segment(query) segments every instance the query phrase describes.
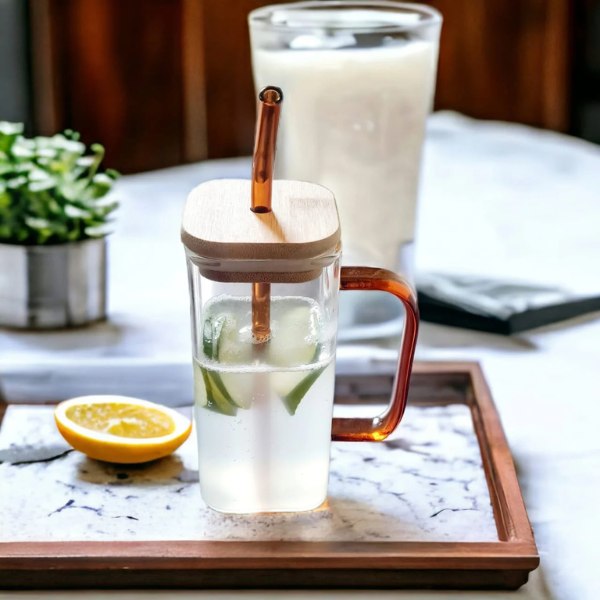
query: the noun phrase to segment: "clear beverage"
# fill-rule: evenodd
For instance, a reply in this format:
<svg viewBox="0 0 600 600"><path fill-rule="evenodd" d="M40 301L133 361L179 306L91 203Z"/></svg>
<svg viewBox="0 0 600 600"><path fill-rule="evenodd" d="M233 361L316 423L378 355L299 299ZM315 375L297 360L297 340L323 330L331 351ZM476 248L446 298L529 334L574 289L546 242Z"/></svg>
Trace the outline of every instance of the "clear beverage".
<svg viewBox="0 0 600 600"><path fill-rule="evenodd" d="M251 298L219 296L204 306L202 352L194 363L195 411L199 450L200 483L204 500L214 509L229 513L245 513L310 510L319 506L325 499L327 493L335 371L333 339L328 337L319 305L308 297L271 298L271 339L265 344L255 344L251 329Z"/></svg>

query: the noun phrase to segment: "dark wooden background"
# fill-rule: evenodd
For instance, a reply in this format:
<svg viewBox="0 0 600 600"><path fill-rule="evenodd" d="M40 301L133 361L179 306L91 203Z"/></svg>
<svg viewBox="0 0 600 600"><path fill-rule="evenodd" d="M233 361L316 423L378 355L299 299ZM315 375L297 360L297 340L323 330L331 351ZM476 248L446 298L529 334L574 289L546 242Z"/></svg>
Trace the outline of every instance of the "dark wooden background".
<svg viewBox="0 0 600 600"><path fill-rule="evenodd" d="M255 112L247 23L248 11L271 2L255 0L30 0L31 55L35 130L46 135L67 127L80 130L85 142L100 141L107 149L106 163L126 173L159 168L197 160L250 154L252 144ZM444 17L435 108L456 110L475 117L519 122L561 131L571 129L571 82L575 35L574 17L577 0L430 0Z"/></svg>

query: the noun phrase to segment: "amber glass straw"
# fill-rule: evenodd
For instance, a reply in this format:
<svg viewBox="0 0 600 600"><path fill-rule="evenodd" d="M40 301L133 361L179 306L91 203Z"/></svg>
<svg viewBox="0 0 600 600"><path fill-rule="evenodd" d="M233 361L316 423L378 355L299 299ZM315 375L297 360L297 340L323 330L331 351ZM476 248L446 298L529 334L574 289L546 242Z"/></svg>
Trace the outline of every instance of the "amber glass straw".
<svg viewBox="0 0 600 600"><path fill-rule="evenodd" d="M283 93L278 87L268 86L261 90L259 97L259 103L252 171L252 186L251 211L258 213L267 213L271 211L272 188L276 143L280 112L280 106L283 99ZM259 341L266 341L270 335L270 296L271 288L270 283L252 283L252 329L254 337Z"/></svg>
<svg viewBox="0 0 600 600"><path fill-rule="evenodd" d="M282 91L278 88L269 86L262 89L259 95L259 103L252 171L252 201L251 208L254 213L266 213L271 211L271 203L274 161L281 104L283 97Z"/></svg>

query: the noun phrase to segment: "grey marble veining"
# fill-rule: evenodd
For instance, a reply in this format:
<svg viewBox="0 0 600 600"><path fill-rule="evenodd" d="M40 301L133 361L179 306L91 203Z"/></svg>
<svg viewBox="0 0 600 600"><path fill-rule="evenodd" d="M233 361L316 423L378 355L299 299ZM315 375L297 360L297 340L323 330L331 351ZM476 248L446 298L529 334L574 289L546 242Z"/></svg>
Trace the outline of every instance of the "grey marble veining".
<svg viewBox="0 0 600 600"><path fill-rule="evenodd" d="M68 448L54 426L51 407L9 406L0 433L0 522L0 536L3 541L116 540L280 540L335 541L494 541L497 535L479 450L468 408L459 404L445 407L409 408L398 431L382 443L333 443L328 503L311 513L256 515L223 515L206 508L200 496L194 435L171 457L142 466L126 467L98 462ZM342 407L347 413L359 407Z"/></svg>

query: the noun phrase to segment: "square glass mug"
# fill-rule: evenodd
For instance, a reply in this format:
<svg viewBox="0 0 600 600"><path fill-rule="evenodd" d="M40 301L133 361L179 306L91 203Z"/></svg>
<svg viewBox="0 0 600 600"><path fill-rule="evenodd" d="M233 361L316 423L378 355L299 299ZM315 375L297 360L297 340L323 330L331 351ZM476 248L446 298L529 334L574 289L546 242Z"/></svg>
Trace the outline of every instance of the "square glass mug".
<svg viewBox="0 0 600 600"><path fill-rule="evenodd" d="M291 512L312 510L321 505L327 497L331 441L379 441L385 439L400 422L405 408L418 328L418 312L415 292L406 280L390 271L368 267L340 267L340 244L332 251L305 260L292 251L285 260L225 260L204 256L190 248L182 234L186 252L190 288L195 392L195 422L197 428L201 493L206 504L217 511L229 513ZM368 290L389 292L402 302L406 316L394 387L389 407L377 418L333 418L335 363L339 290ZM257 279L269 282L271 339L265 344L256 344L252 337L253 299L261 285Z"/></svg>

